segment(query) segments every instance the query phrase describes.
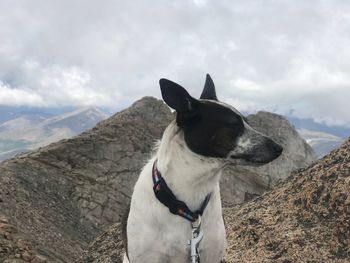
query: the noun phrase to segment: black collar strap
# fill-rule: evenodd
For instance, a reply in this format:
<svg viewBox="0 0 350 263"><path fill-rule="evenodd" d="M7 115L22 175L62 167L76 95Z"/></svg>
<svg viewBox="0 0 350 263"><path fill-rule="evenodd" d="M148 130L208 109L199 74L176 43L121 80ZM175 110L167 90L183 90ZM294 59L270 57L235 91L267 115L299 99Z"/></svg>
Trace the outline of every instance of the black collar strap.
<svg viewBox="0 0 350 263"><path fill-rule="evenodd" d="M161 175L157 168L157 160L155 160L152 171L153 185L154 183L153 189L156 196L159 201L167 207L168 207L170 212L176 215L182 216L192 222L195 222L198 218L198 217L202 215L210 199L211 195L212 194L208 194L204 200L199 210L194 212L190 210L186 204L182 201L178 200L170 189L167 185L164 179Z"/></svg>

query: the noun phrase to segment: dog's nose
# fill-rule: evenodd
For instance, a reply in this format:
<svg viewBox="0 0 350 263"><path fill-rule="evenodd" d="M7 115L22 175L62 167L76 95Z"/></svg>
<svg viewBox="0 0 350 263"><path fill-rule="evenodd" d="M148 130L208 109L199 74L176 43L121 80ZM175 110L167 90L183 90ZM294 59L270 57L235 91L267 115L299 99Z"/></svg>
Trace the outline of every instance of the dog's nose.
<svg viewBox="0 0 350 263"><path fill-rule="evenodd" d="M268 138L267 143L267 148L270 155L273 159L275 159L280 156L283 150L283 148L282 146L278 144L274 141L272 139Z"/></svg>

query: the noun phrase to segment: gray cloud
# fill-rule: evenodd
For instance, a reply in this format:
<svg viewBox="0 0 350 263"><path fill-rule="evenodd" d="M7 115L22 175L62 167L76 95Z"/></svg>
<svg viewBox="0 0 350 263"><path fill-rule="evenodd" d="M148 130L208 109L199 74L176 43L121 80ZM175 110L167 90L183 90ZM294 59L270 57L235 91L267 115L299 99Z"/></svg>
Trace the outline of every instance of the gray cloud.
<svg viewBox="0 0 350 263"><path fill-rule="evenodd" d="M158 79L165 76L182 84L194 95L199 96L206 72L211 73L218 90L218 96L224 101L231 103L243 112L264 109L286 114L292 111L295 116L309 117L332 124L350 125L350 70L350 3L343 1L235 1L227 0L207 1L203 0L185 1L102 1L38 1L3 0L0 5L0 104L44 106L93 105L115 108L124 107L136 99L146 95L160 96Z"/></svg>

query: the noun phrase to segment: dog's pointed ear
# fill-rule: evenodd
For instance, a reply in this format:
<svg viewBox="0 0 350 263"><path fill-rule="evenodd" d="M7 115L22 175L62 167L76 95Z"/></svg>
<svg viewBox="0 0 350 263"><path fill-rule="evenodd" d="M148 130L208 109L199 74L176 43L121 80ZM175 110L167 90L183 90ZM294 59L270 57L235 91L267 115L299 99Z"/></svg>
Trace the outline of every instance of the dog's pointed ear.
<svg viewBox="0 0 350 263"><path fill-rule="evenodd" d="M165 101L168 106L176 110L176 119L177 125L181 127L190 125L194 123L200 119L200 115L198 109L199 101L190 96L188 92L181 86L169 80L165 79L161 79L159 80L163 100Z"/></svg>
<svg viewBox="0 0 350 263"><path fill-rule="evenodd" d="M216 94L215 87L215 86L212 79L209 74L207 74L205 83L204 88L200 97L200 99L206 99L218 101Z"/></svg>
<svg viewBox="0 0 350 263"><path fill-rule="evenodd" d="M168 106L172 108L178 112L189 112L193 110L194 110L196 101L193 97L192 98L189 94L184 88L176 83L166 79L160 79L159 83L160 85L163 100L165 101Z"/></svg>

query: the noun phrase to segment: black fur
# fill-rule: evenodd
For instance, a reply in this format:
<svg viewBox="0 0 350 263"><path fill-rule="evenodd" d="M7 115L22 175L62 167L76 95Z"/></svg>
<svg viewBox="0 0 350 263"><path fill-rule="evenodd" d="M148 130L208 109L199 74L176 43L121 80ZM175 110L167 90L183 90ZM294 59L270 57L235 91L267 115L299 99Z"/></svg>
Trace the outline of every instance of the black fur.
<svg viewBox="0 0 350 263"><path fill-rule="evenodd" d="M178 84L166 79L162 79L158 82L160 83L161 91L163 99L167 104L167 105L176 110L177 113L176 118L178 126L182 127L188 125L193 122L199 119L198 111L198 107L199 101L190 96L186 90Z"/></svg>
<svg viewBox="0 0 350 263"><path fill-rule="evenodd" d="M196 153L204 156L211 157L226 158L229 153L234 147L237 138L243 133L244 127L242 117L227 107L208 101L201 101L198 105L197 111L198 119L183 127L185 139L186 143L191 150Z"/></svg>
<svg viewBox="0 0 350 263"><path fill-rule="evenodd" d="M160 79L159 83L160 85L162 95L163 99L170 107L174 109L178 112L190 112L194 110L196 106L197 102L197 100L191 97L189 94L183 87L176 83L166 79Z"/></svg>
<svg viewBox="0 0 350 263"><path fill-rule="evenodd" d="M207 74L205 83L204 88L200 97L200 99L206 99L218 101L216 94L215 87L214 83L209 74Z"/></svg>
<svg viewBox="0 0 350 263"><path fill-rule="evenodd" d="M204 156L211 157L226 158L228 154L233 148L237 137L242 134L244 127L242 117L227 107L214 102L198 100L190 96L184 88L177 84L169 80L161 79L160 84L162 95L165 102L172 108L176 110L176 117L177 125L183 128L186 143L191 150L196 153ZM208 73L201 98L213 100L217 100L214 83Z"/></svg>

